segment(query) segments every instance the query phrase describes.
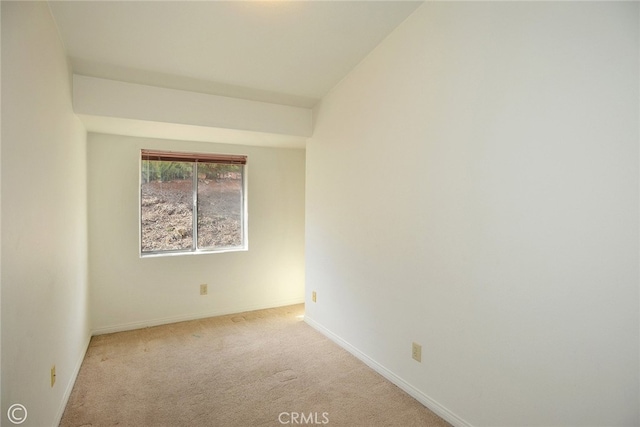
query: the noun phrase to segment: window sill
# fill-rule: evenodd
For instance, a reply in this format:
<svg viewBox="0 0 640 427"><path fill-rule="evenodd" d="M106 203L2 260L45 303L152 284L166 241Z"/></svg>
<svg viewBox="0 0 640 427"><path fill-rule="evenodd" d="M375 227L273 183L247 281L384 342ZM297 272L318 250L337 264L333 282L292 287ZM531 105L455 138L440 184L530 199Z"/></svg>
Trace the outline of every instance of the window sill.
<svg viewBox="0 0 640 427"><path fill-rule="evenodd" d="M168 252L157 252L141 253L140 256L141 259L147 258L170 257L179 256L202 255L219 254L223 253L238 252L247 252L249 248L245 247L238 247L236 248L229 248L210 250L183 251Z"/></svg>

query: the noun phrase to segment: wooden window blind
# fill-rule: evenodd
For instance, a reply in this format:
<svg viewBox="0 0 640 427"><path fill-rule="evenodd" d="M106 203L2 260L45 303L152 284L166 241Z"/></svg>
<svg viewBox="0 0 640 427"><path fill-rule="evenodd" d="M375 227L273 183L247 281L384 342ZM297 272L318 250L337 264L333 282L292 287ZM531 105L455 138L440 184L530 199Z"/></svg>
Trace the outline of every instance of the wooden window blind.
<svg viewBox="0 0 640 427"><path fill-rule="evenodd" d="M141 150L141 160L158 161L193 162L212 163L243 165L247 164L247 156L241 155L212 154L202 153L187 153L166 151L148 150Z"/></svg>

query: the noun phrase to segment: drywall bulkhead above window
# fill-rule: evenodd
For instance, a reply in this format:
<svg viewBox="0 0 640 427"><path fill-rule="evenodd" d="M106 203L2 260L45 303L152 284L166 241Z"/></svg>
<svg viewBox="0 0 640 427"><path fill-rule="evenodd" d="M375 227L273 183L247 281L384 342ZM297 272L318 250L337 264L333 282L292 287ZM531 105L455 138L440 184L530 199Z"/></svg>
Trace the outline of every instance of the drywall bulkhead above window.
<svg viewBox="0 0 640 427"><path fill-rule="evenodd" d="M145 121L239 130L303 137L309 137L312 133L312 109L282 105L220 96L117 81L78 75L73 75L73 98L75 114Z"/></svg>

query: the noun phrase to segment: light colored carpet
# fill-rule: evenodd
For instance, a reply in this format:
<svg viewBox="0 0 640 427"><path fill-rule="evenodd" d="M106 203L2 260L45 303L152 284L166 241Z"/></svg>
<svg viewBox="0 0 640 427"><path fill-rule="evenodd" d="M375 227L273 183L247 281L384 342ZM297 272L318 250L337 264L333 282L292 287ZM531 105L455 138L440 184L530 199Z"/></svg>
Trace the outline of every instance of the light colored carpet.
<svg viewBox="0 0 640 427"><path fill-rule="evenodd" d="M303 322L304 305L291 306L204 319L93 337L61 422L61 426L268 426L299 425L358 426L450 426L446 422L347 352Z"/></svg>

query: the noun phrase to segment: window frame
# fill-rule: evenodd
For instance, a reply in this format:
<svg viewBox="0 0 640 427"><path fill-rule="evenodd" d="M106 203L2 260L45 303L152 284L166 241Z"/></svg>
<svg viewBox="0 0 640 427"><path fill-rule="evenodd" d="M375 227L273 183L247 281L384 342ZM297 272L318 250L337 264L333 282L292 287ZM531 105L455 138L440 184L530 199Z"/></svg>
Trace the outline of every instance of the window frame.
<svg viewBox="0 0 640 427"><path fill-rule="evenodd" d="M140 258L145 258L184 255L193 255L219 253L248 251L248 219L247 174L248 168L247 155L206 153L178 152L161 150L141 149L138 159L139 163L139 171L138 175L139 185L138 216L139 236L138 249ZM142 250L143 231L142 218L142 205L143 165L145 160L158 161L188 162L193 163L191 190L192 194L192 244L190 248L147 251ZM241 186L242 206L241 237L242 243L238 246L198 248L198 163L210 163L242 165Z"/></svg>

